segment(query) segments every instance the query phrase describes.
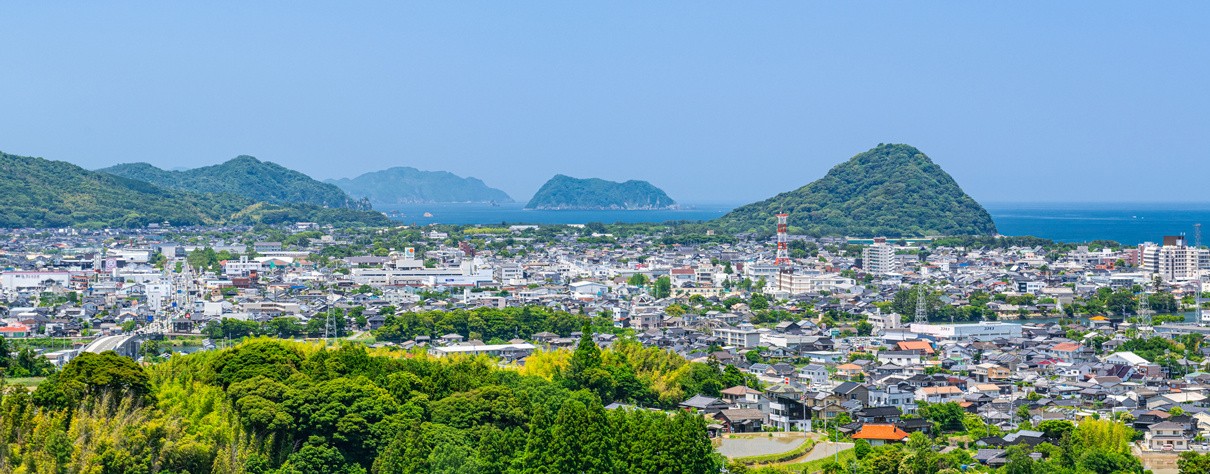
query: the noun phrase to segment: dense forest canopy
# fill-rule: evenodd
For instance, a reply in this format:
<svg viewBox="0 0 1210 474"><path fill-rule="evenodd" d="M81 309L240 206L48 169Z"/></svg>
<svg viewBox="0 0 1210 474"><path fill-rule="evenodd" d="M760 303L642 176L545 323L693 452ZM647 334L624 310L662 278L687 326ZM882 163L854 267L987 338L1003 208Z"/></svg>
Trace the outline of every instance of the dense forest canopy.
<svg viewBox="0 0 1210 474"><path fill-rule="evenodd" d="M788 213L791 233L817 235L834 235L868 237L879 236L990 235L996 233L996 228L988 212L963 191L950 176L915 147L899 144L882 144L832 168L824 177L799 189L779 194L767 200L740 207L712 222L731 233L746 232L772 232L777 225L776 214L783 212Z"/></svg>
<svg viewBox="0 0 1210 474"><path fill-rule="evenodd" d="M261 203L233 194L194 193L168 189L145 182L87 170L69 163L0 153L0 227L66 227L71 226L93 228L108 227L131 228L166 222L175 226L236 224L278 224L304 221L340 225L390 225L391 221L380 213L342 208L325 208L312 204L290 204L280 205Z"/></svg>
<svg viewBox="0 0 1210 474"><path fill-rule="evenodd" d="M181 171L167 171L145 163L121 164L98 171L154 184L161 187L195 193L211 193L239 195L255 201L276 204L311 204L323 207L350 208L360 210L371 210L368 201L352 199L336 186L317 181L302 173L271 162L263 162L251 156L242 155L224 163Z"/></svg>
<svg viewBox="0 0 1210 474"><path fill-rule="evenodd" d="M146 367L112 353L81 355L31 393L20 387L10 387L0 403L1 472L275 473L374 473L702 473L719 471L723 464L706 435L706 420L694 414L631 409L605 410L598 392L609 356L590 344L581 344L564 366L546 366L538 376L499 367L490 358L432 358L419 353L387 352L350 344L338 348L261 338L222 351L196 353Z"/></svg>
<svg viewBox="0 0 1210 474"><path fill-rule="evenodd" d="M664 191L645 181L631 180L620 183L596 178L579 179L559 174L553 177L544 184L524 207L528 209L649 209L666 208L676 204Z"/></svg>

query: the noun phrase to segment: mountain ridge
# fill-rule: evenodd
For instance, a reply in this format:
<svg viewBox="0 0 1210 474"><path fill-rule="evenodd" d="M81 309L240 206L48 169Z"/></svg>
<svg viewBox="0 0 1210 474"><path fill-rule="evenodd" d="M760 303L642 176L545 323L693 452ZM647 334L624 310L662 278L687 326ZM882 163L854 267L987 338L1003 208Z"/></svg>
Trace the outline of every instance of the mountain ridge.
<svg viewBox="0 0 1210 474"><path fill-rule="evenodd" d="M354 178L328 179L323 182L338 187L351 196L362 198L375 205L384 206L415 203L432 203L489 202L506 203L515 201L504 191L487 186L482 180L472 177L462 177L446 171L425 171L405 166L364 173Z"/></svg>
<svg viewBox="0 0 1210 474"><path fill-rule="evenodd" d="M166 188L151 183L102 172L88 170L68 162L0 153L0 228L56 228L72 226L95 228L107 227L132 228L165 222L175 226L245 224L276 224L304 221L338 225L389 225L391 221L380 213L342 208L326 209L313 204L295 204L279 205L255 201L235 194L194 193Z"/></svg>
<svg viewBox="0 0 1210 474"><path fill-rule="evenodd" d="M881 144L831 168L825 176L795 190L784 192L765 200L741 206L711 222L731 232L772 232L776 227L776 213L789 213L788 223L796 233L866 237L882 236L893 237L936 235L993 235L998 232L988 212L961 189L955 180L918 149L905 144Z"/></svg>
<svg viewBox="0 0 1210 474"><path fill-rule="evenodd" d="M367 210L373 208L368 201L353 199L336 186L318 181L305 174L268 161L262 161L248 155L241 155L223 163L180 171L168 171L143 162L121 164L100 169L96 171L148 182L162 187L196 193L226 193L240 195L253 200L277 204L314 204L322 207Z"/></svg>

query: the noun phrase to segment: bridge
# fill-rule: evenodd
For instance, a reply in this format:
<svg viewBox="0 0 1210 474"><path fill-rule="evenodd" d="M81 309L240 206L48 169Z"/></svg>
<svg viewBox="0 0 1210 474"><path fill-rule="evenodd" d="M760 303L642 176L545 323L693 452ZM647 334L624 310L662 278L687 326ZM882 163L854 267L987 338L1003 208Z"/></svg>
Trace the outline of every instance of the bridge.
<svg viewBox="0 0 1210 474"><path fill-rule="evenodd" d="M134 333L134 335L103 336L93 341L84 347L80 352L85 352L100 353L108 351L113 351L122 356L134 358L138 359L138 352L143 340L148 336Z"/></svg>

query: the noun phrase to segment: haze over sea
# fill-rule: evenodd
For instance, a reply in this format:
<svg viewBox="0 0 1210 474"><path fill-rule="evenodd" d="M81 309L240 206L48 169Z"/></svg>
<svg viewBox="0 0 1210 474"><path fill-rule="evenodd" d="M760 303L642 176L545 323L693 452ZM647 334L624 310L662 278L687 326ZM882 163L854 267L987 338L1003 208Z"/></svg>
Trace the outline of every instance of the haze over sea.
<svg viewBox="0 0 1210 474"><path fill-rule="evenodd" d="M1026 203L993 202L984 204L1002 235L1029 235L1066 242L1081 242L1099 239L1112 240L1131 245L1147 241L1160 242L1163 235L1187 234L1192 240L1195 222L1210 225L1210 203ZM710 220L721 216L741 204L704 204L685 209L640 211L552 211L523 209L524 203L510 203L493 206L485 204L415 204L378 208L383 211L400 211L404 216L396 220L423 225L432 223L449 224L538 223L571 224L598 221L607 223L622 222L662 222L672 220ZM425 212L431 213L433 217L423 217Z"/></svg>

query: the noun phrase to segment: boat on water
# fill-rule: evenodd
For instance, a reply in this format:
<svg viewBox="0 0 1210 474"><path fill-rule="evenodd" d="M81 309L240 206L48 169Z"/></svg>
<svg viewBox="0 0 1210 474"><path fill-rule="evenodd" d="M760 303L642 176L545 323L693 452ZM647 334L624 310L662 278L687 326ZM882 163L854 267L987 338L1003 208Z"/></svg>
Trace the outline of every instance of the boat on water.
<svg viewBox="0 0 1210 474"><path fill-rule="evenodd" d="M423 215L423 217L433 217L432 213L426 212Z"/></svg>

